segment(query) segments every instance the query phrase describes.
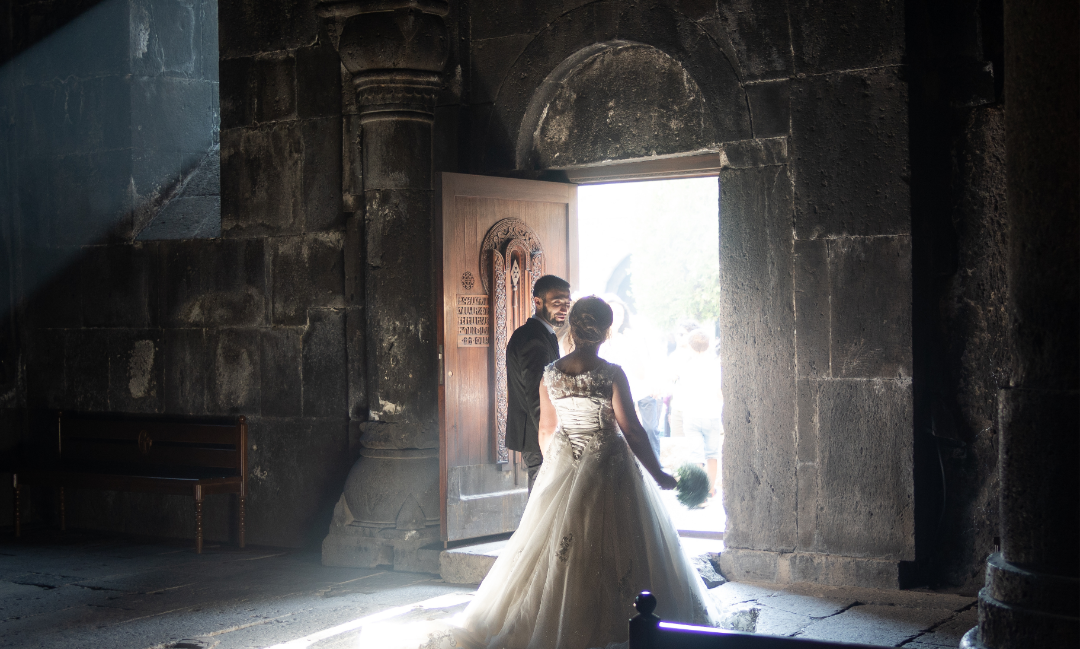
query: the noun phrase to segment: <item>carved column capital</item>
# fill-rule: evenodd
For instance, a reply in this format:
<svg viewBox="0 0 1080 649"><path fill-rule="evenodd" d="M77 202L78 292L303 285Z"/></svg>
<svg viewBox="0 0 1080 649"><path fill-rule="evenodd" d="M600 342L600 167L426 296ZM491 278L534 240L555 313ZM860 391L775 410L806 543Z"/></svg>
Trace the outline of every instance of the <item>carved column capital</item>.
<svg viewBox="0 0 1080 649"><path fill-rule="evenodd" d="M405 119L432 122L434 113L435 97L444 84L442 75L448 56L448 34L444 18L450 9L447 0L324 0L319 4L320 14L334 22L338 52L345 67L352 75L363 122L384 119Z"/></svg>

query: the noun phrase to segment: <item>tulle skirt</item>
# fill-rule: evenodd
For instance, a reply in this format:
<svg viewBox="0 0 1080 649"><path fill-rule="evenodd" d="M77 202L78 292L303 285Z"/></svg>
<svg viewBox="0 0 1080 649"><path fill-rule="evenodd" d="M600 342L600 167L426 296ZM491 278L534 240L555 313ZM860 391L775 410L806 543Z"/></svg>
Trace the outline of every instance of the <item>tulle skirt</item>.
<svg viewBox="0 0 1080 649"><path fill-rule="evenodd" d="M634 617L633 599L642 589L654 592L659 603L655 613L665 620L712 626L719 620L702 581L684 553L654 481L644 473L618 430L599 430L576 457L566 435L556 432L517 530L510 539L465 611L454 620L456 628L426 629L424 647L466 647L470 649L588 649L618 646L627 642L629 618Z"/></svg>

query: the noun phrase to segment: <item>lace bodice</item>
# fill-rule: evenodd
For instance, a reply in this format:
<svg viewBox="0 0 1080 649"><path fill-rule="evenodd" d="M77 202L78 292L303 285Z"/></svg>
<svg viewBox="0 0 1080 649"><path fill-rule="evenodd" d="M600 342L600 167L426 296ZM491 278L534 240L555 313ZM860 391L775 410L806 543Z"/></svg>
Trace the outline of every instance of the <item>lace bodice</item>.
<svg viewBox="0 0 1080 649"><path fill-rule="evenodd" d="M565 374L552 363L545 369L544 380L558 417L557 435L564 433L573 449L574 458L579 458L587 445L599 433L612 433L618 429L612 405L613 378L619 366L605 362L592 370L574 375Z"/></svg>

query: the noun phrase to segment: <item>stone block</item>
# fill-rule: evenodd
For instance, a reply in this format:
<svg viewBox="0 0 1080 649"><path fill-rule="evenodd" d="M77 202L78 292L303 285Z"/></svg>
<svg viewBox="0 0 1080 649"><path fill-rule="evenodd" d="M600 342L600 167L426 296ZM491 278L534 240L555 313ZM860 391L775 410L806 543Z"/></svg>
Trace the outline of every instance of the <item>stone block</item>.
<svg viewBox="0 0 1080 649"><path fill-rule="evenodd" d="M226 329L208 332L209 351L213 356L211 365L205 367L204 371L209 370L207 380L207 409L210 414L224 414L251 415L260 411L261 401L261 340L259 331L248 329Z"/></svg>
<svg viewBox="0 0 1080 649"><path fill-rule="evenodd" d="M828 240L831 310L831 372L833 376L848 378L887 378L908 377L912 376L912 315L911 242L908 236L837 239Z"/></svg>
<svg viewBox="0 0 1080 649"><path fill-rule="evenodd" d="M580 6L589 4L587 0L559 0L549 3L537 3L526 0L487 0L470 6L470 13L472 34L475 39L482 39L519 34L535 34L550 24L556 18Z"/></svg>
<svg viewBox="0 0 1080 649"><path fill-rule="evenodd" d="M319 32L319 19L312 4L303 0L245 0L238 2L222 2L218 8L218 20L220 32L220 56L224 59L248 56L262 52L274 52L301 47L315 41Z"/></svg>
<svg viewBox="0 0 1080 649"><path fill-rule="evenodd" d="M468 95L469 103L489 103L495 100L506 75L514 62L533 38L533 34L526 33L485 39L476 39L472 40Z"/></svg>
<svg viewBox="0 0 1080 649"><path fill-rule="evenodd" d="M301 365L302 343L302 329L296 328L275 327L261 330L261 357L260 361L261 379L261 403L260 412L267 417L299 417L302 413L302 382Z"/></svg>
<svg viewBox="0 0 1080 649"><path fill-rule="evenodd" d="M130 5L131 54L132 72L139 76L155 76L167 72L173 75L194 76L196 69L197 47L202 44L201 39L196 39L198 7L193 3L170 0L161 1L135 0Z"/></svg>
<svg viewBox="0 0 1080 649"><path fill-rule="evenodd" d="M790 110L790 89L788 80L765 82L745 86L748 101L750 110L754 138L784 137L788 135L791 129Z"/></svg>
<svg viewBox="0 0 1080 649"><path fill-rule="evenodd" d="M303 118L339 116L342 111L342 88L341 63L336 51L329 43L320 40L315 45L298 49L295 53L296 81L297 85L297 117Z"/></svg>
<svg viewBox="0 0 1080 649"><path fill-rule="evenodd" d="M793 69L787 1L781 0L768 0L764 2L752 2L748 0L735 0L719 3L716 17L703 17L699 24L733 57L733 62L738 68L740 78L746 80L789 77Z"/></svg>
<svg viewBox="0 0 1080 649"><path fill-rule="evenodd" d="M14 36L21 45L16 51L21 51L17 64L20 81L24 84L47 80L73 77L86 78L112 74L121 75L130 71L129 24L128 4L124 2L100 2L90 8L82 4L62 5L56 2L36 7L37 11L27 11L21 16L25 22L15 27ZM60 28L64 28L63 37L49 38L47 45L32 47Z"/></svg>
<svg viewBox="0 0 1080 649"><path fill-rule="evenodd" d="M270 240L270 257L273 297L272 320L275 325L305 325L308 320L308 309L315 307L344 307L344 274L343 237L339 232L291 237L280 237Z"/></svg>
<svg viewBox="0 0 1080 649"><path fill-rule="evenodd" d="M87 250L79 248L48 248L28 247L23 254L23 270L24 292L27 301L25 323L30 328L75 328L83 325L80 290L83 279L83 265Z"/></svg>
<svg viewBox="0 0 1080 649"><path fill-rule="evenodd" d="M347 219L343 245L344 263L344 304L351 307L360 307L364 305L365 286L364 261L364 255L366 248L366 242L363 235L363 222L362 217L350 214Z"/></svg>
<svg viewBox="0 0 1080 649"><path fill-rule="evenodd" d="M208 368L212 368L215 362L214 351L210 347L206 329L166 329L164 333L163 357L164 363L164 399L165 411L174 414L190 414L199 415L207 413L207 392L209 376Z"/></svg>
<svg viewBox="0 0 1080 649"><path fill-rule="evenodd" d="M220 148L216 147L206 152L199 162L198 168L189 176L183 189L182 196L187 197L197 197L220 196L221 167L220 160Z"/></svg>
<svg viewBox="0 0 1080 649"><path fill-rule="evenodd" d="M282 547L309 547L320 542L329 526L334 506L351 463L347 448L346 422L342 419L278 418L253 417L248 419L249 433L249 484L247 529L249 543Z"/></svg>
<svg viewBox="0 0 1080 649"><path fill-rule="evenodd" d="M202 0L197 3L196 26L196 37L200 44L196 53L196 76L212 81L219 81L219 13L217 0Z"/></svg>
<svg viewBox="0 0 1080 649"><path fill-rule="evenodd" d="M339 116L305 121L300 128L303 141L302 166L303 171L302 190L306 232L313 232L344 229L344 214L342 208L343 150L342 135L342 122Z"/></svg>
<svg viewBox="0 0 1080 649"><path fill-rule="evenodd" d="M269 54L261 55L255 58L252 65L252 78L254 98L254 119L255 123L270 122L295 118L297 101L296 63L294 55L290 52L277 52Z"/></svg>
<svg viewBox="0 0 1080 649"><path fill-rule="evenodd" d="M165 326L178 327L234 326L257 326L267 324L268 308L265 281L265 245L262 239L218 239L212 240L161 242L161 273L163 280L163 306L162 321Z"/></svg>
<svg viewBox="0 0 1080 649"><path fill-rule="evenodd" d="M302 170L302 143L299 124L284 122L264 127L223 130L221 134L222 230L225 236L252 236L297 233L303 229Z"/></svg>
<svg viewBox="0 0 1080 649"><path fill-rule="evenodd" d="M480 584L487 575L505 545L505 541L485 543L441 551L439 558L439 575L446 583L461 584Z"/></svg>
<svg viewBox="0 0 1080 649"><path fill-rule="evenodd" d="M791 7L791 44L794 54L794 72L812 74L902 64L905 51L905 17L903 3L868 3L857 0L842 0L831 2L816 2L794 3Z"/></svg>
<svg viewBox="0 0 1080 649"><path fill-rule="evenodd" d="M256 102L256 96L253 71L255 60L251 57L240 57L220 60L219 78L220 124L222 130L253 125Z"/></svg>
<svg viewBox="0 0 1080 649"><path fill-rule="evenodd" d="M910 232L910 208L907 85L894 69L877 70L810 77L793 81L791 89L791 164L795 180L796 233L799 239L843 236L905 234Z"/></svg>
<svg viewBox="0 0 1080 649"><path fill-rule="evenodd" d="M221 211L220 196L181 196L169 202L139 234L137 239L141 241L176 239L213 238L220 235L220 215Z"/></svg>
<svg viewBox="0 0 1080 649"><path fill-rule="evenodd" d="M347 396L349 417L355 419L362 419L367 416L368 406L366 383L365 347L366 343L366 322L365 311L363 307L347 307L345 311L346 325L346 341L348 392Z"/></svg>
<svg viewBox="0 0 1080 649"><path fill-rule="evenodd" d="M107 330L97 329L70 330L65 338L65 366L66 394L64 400L67 408L83 411L107 411L109 407L108 393L109 383L109 362L110 350Z"/></svg>
<svg viewBox="0 0 1080 649"><path fill-rule="evenodd" d="M158 248L152 244L135 243L94 247L86 250L84 258L79 262L78 289L84 327L123 327L142 328L154 326L157 320L157 266L152 259Z"/></svg>
<svg viewBox="0 0 1080 649"><path fill-rule="evenodd" d="M56 195L50 200L56 211L49 215L46 227L48 242L54 246L78 246L130 239L132 223L130 208L129 186L133 175L132 155L129 150L113 150L81 155L71 155L60 158L56 174L52 179L52 190Z"/></svg>
<svg viewBox="0 0 1080 649"><path fill-rule="evenodd" d="M894 590L905 586L902 578L906 570L906 564L902 561L798 552L779 552L729 548L724 550L719 559L721 571L730 582L757 582L773 584L785 584L807 582L832 586L856 587ZM783 608L782 600L778 597L775 605ZM835 597L844 597L842 590Z"/></svg>
<svg viewBox="0 0 1080 649"><path fill-rule="evenodd" d="M720 146L721 167L731 169L746 169L767 166L773 166L787 164L788 152L787 138L766 138L745 140L725 143Z"/></svg>
<svg viewBox="0 0 1080 649"><path fill-rule="evenodd" d="M19 128L19 136L16 140L17 150L21 156L61 155L75 153L84 154L105 149L123 148L129 146L132 138L130 123L132 108L130 99L131 81L125 77L112 75L87 79L74 77L49 80L22 88L21 99L15 107Z"/></svg>
<svg viewBox="0 0 1080 649"><path fill-rule="evenodd" d="M910 381L833 379L819 382L807 399L808 419L817 422L816 436L819 478L813 518L799 520L799 536L812 543L804 549L829 554L907 561L914 560L914 507L912 390ZM813 485L808 485L806 515L814 498Z"/></svg>
<svg viewBox="0 0 1080 649"><path fill-rule="evenodd" d="M790 183L784 166L753 169L723 170L720 177L721 233L721 323L724 370L723 374L725 447L723 473L723 490L728 521L725 542L728 548L792 550L796 543L796 501L795 325L792 301L792 240L790 207Z"/></svg>
<svg viewBox="0 0 1080 649"><path fill-rule="evenodd" d="M363 175L362 150L362 130L359 115L352 113L346 113L342 119L342 144L343 148L342 159L343 170L342 175L343 211L351 213L362 211Z"/></svg>
<svg viewBox="0 0 1080 649"><path fill-rule="evenodd" d="M108 402L110 412L155 413L162 411L164 386L163 337L161 330L118 329L108 331L109 367Z"/></svg>
<svg viewBox="0 0 1080 649"><path fill-rule="evenodd" d="M433 168L438 171L458 172L459 168L460 146L460 127L462 108L460 104L436 106L433 130Z"/></svg>
<svg viewBox="0 0 1080 649"><path fill-rule="evenodd" d="M831 281L829 270L828 242L824 240L796 240L794 246L794 269L796 328L797 332L796 343L798 362L798 373L800 377L831 377L832 306Z"/></svg>
<svg viewBox="0 0 1080 649"><path fill-rule="evenodd" d="M897 646L953 616L953 611L946 609L913 609L868 605L859 605L830 618L815 621L803 629L799 637L817 640L838 641L885 646Z"/></svg>
<svg viewBox="0 0 1080 649"><path fill-rule="evenodd" d="M348 387L345 313L343 309L311 309L309 313L309 324L303 336L302 370L303 380L303 412L306 417L344 417L348 414L346 393Z"/></svg>
<svg viewBox="0 0 1080 649"><path fill-rule="evenodd" d="M26 369L27 397L27 405L31 408L61 409L70 405L66 402L67 382L65 367L65 339L68 332L58 329L41 329L32 331L28 336Z"/></svg>
<svg viewBox="0 0 1080 649"><path fill-rule="evenodd" d="M141 231L148 225L161 210L165 201L182 183L182 159L176 150L162 150L140 149L132 152L132 171L130 181L132 192L130 198L132 210L133 229Z"/></svg>
<svg viewBox="0 0 1080 649"><path fill-rule="evenodd" d="M213 137L216 125L212 96L218 90L214 83L205 80L163 77L136 77L131 84L131 117L132 147L137 150L157 151L163 153L190 150L206 151L214 144Z"/></svg>
<svg viewBox="0 0 1080 649"><path fill-rule="evenodd" d="M60 161L52 156L47 158L23 158L12 170L11 176L14 185L15 201L18 207L19 220L23 230L24 246L43 248L50 245L49 227L58 210L59 197L56 187Z"/></svg>

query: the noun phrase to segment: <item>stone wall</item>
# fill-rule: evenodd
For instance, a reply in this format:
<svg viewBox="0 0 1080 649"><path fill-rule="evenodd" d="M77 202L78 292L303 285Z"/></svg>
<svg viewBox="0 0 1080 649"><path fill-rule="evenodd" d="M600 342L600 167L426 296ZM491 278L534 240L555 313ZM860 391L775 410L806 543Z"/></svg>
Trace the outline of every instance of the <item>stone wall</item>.
<svg viewBox="0 0 1080 649"><path fill-rule="evenodd" d="M345 218L341 206L342 161L340 67L335 52L323 44L313 10L300 3L230 3L200 3L131 3L101 19L93 31L123 45L115 57L137 67L135 51L167 61L176 53L166 37L139 32L141 11L160 21L169 7L206 12L206 41L198 59L216 82L204 108L210 125L197 164L217 138L218 23L220 19L221 131L221 238L171 241L133 241L146 194L139 190L139 175L156 170L137 139L149 128L166 129L196 109L167 101L162 112L136 119L141 93L121 93L120 101L131 99L131 113L115 119L112 107L90 103L72 133L103 149L24 162L17 224L23 242L18 379L17 397L8 404L27 431L24 447L48 445L51 409L179 414L244 414L249 422L248 541L255 544L294 546L320 542L351 459L347 424L349 392L346 355ZM183 537L194 535L191 498L82 492L71 495L67 515L72 526ZM210 498L204 510L208 539L234 539L232 498ZM66 115L36 112L36 124L19 123L15 139L63 135ZM39 522L51 518L51 494L36 489L29 497ZM126 146L114 173L105 176L93 163ZM74 24L111 7L110 0L80 14L73 2ZM133 133L130 144L96 123L121 119L115 130ZM18 102L34 99L36 88L19 88ZM187 158L169 154L180 175ZM63 51L60 60L74 62L77 50ZM68 27L51 36L67 44ZM97 85L112 81L90 74Z"/></svg>
<svg viewBox="0 0 1080 649"><path fill-rule="evenodd" d="M544 4L472 2L468 130L481 145L464 157L475 172L537 169L710 150L720 154L721 271L724 311L726 565L732 577L898 586L907 563L915 560L915 478L912 370L912 260L908 106L903 5L849 2L807 6L784 2L609 2Z"/></svg>
<svg viewBox="0 0 1080 649"><path fill-rule="evenodd" d="M899 586L913 560L925 568L919 580L973 588L994 541L994 394L1010 364L1005 332L1000 77L985 75L985 61L994 61L995 3L835 2L826 6L780 1L478 0L451 4L449 62L435 114L435 170L559 177L558 167L703 151L715 152L720 173L725 336L727 567L734 577ZM0 1L0 30L30 40L4 39L0 75L0 261L2 449L48 447L49 409L247 415L251 432L248 536L253 544L300 545L320 542L358 448L359 423L367 419L368 352L377 341L366 340L364 191L358 111L331 41L309 2L230 0L217 7L217 32L206 19L191 59L171 35L156 30L171 10L207 17L214 3L126 0L33 2ZM214 240L134 241L135 236L215 140L219 104L171 102L178 114L150 112L142 100L188 87L195 102L220 73L220 233ZM184 536L193 532L190 499L84 493L68 509L73 525ZM231 501L211 498L205 510L209 539L228 539ZM51 493L36 489L29 502L38 522L50 520ZM78 56L91 33L115 45ZM24 75L29 59L63 74ZM219 44L219 67L205 59L212 41ZM0 491L0 517L11 501Z"/></svg>

